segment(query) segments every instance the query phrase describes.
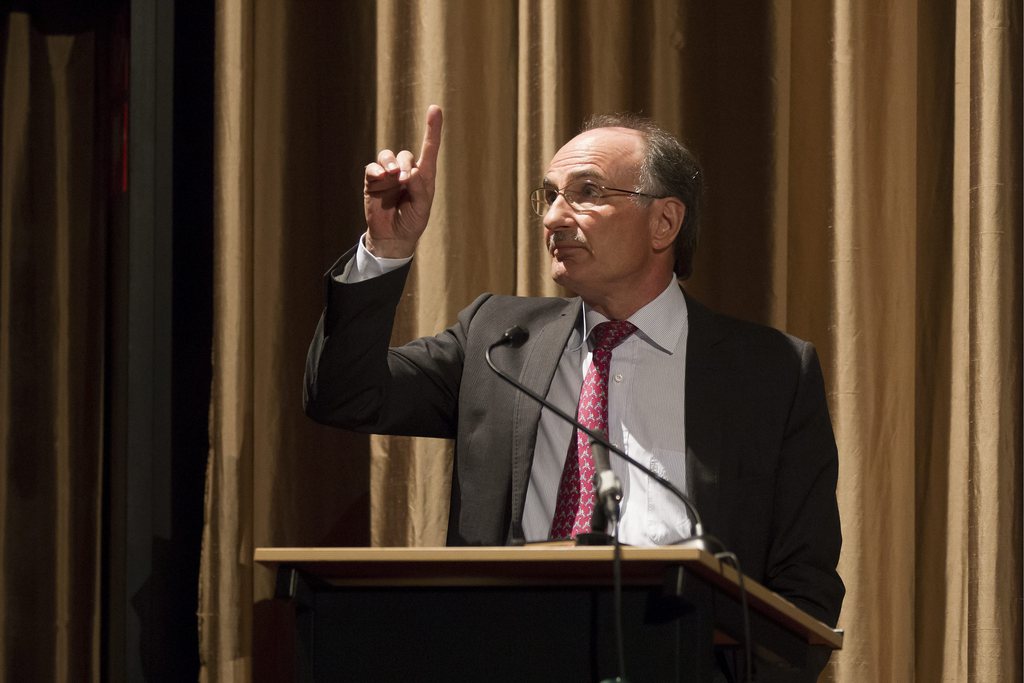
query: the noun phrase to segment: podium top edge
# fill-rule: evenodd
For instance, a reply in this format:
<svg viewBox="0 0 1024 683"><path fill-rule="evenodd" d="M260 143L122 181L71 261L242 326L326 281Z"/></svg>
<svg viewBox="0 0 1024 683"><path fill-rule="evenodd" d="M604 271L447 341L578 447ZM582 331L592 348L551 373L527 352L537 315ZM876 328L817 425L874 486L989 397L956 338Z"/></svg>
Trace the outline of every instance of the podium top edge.
<svg viewBox="0 0 1024 683"><path fill-rule="evenodd" d="M507 560L544 562L549 561L561 562L613 560L614 550L613 546L584 546L549 544L539 544L535 546L414 547L263 547L254 549L254 561L267 564L351 561L370 562L503 561ZM660 562L706 560L712 568L718 569L718 561L708 553L693 548L653 547L624 547L622 551L623 560Z"/></svg>

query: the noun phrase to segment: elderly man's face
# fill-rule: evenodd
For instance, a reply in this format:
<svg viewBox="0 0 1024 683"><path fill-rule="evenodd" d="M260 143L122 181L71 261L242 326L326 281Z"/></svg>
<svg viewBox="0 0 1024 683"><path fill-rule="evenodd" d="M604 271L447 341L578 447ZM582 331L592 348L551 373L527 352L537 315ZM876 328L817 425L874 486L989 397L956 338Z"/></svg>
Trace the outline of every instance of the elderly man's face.
<svg viewBox="0 0 1024 683"><path fill-rule="evenodd" d="M587 301L600 301L619 288L628 288L651 280L653 268L662 279L661 288L667 283L666 275L660 275L664 260L658 259L652 245L652 207L642 205L628 195L605 197L590 209L577 211L561 196L551 204L543 220L548 247L552 257L551 274L555 281L579 294ZM560 190L587 179L598 186L636 190L644 145L642 136L636 131L619 128L600 128L585 132L571 140L556 153L544 178L544 186Z"/></svg>

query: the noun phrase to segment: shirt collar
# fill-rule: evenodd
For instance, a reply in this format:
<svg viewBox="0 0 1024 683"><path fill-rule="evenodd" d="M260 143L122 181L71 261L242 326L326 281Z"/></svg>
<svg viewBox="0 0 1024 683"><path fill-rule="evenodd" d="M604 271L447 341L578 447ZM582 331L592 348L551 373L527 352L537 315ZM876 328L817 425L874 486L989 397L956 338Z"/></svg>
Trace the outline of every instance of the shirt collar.
<svg viewBox="0 0 1024 683"><path fill-rule="evenodd" d="M684 295L674 275L663 292L627 319L638 328L637 336L670 355L675 351L680 338L687 326L687 307ZM582 340L569 346L580 345L589 338L591 332L596 325L608 321L606 317L589 307L584 302L582 320ZM574 335L579 339L579 325Z"/></svg>

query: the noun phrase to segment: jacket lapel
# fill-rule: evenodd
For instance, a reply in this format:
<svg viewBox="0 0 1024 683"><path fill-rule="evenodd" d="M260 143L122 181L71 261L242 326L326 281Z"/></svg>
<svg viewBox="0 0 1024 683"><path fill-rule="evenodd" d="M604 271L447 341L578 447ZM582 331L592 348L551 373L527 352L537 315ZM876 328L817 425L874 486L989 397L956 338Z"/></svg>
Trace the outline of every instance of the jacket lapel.
<svg viewBox="0 0 1024 683"><path fill-rule="evenodd" d="M582 300L575 298L567 301L564 309L559 316L535 331L531 331L531 337L521 350L523 360L519 381L539 395L546 396L569 337L580 314ZM519 391L514 403L513 416L511 516L512 520L511 536L513 541L522 538L522 518L526 492L538 430L541 410L540 404Z"/></svg>
<svg viewBox="0 0 1024 683"><path fill-rule="evenodd" d="M721 519L718 509L719 502L717 494L720 468L719 455L722 451L723 441L722 421L723 411L720 391L725 380L723 370L716 361L715 346L724 339L725 333L712 312L687 295L688 334L686 352L685 399L686 462L688 493L705 521ZM717 533L713 527L705 532Z"/></svg>

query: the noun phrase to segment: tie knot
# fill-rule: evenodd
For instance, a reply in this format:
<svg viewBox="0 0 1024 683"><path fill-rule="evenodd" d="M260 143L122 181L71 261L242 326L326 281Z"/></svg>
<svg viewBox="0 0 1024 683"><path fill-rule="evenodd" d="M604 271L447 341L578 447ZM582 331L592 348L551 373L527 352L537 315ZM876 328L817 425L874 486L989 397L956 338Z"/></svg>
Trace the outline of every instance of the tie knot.
<svg viewBox="0 0 1024 683"><path fill-rule="evenodd" d="M607 349L613 349L623 342L627 338L637 329L633 324L628 321L608 321L597 325L592 332L595 350L600 348Z"/></svg>

